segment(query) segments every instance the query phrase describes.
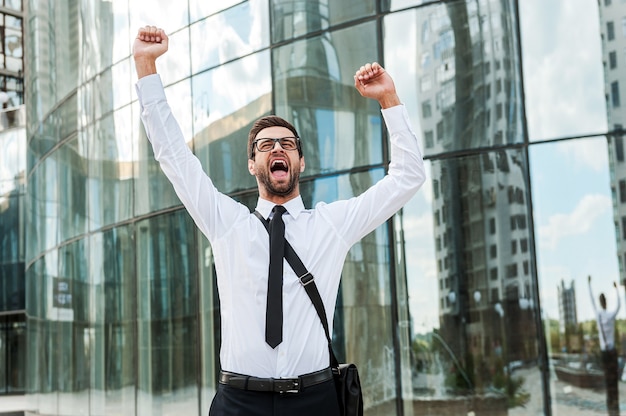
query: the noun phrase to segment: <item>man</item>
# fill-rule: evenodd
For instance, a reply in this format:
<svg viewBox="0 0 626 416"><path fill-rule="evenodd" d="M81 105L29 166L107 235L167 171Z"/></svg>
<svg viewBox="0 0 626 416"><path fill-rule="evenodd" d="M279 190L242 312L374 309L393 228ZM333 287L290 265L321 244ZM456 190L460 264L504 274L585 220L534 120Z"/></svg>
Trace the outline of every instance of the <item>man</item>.
<svg viewBox="0 0 626 416"><path fill-rule="evenodd" d="M150 25L139 30L133 49L138 78L137 89L145 128L157 159L195 223L208 239L214 252L221 309L222 342L220 352L221 371L217 390L209 415L283 415L314 416L339 414L332 376L327 342L318 316L299 279L278 252L280 261L270 262L273 251L265 225L244 206L217 191L198 160L189 149L167 103L156 67L156 59L168 50L168 38L162 29ZM351 246L384 222L407 202L421 186L425 179L422 157L405 109L398 98L392 79L379 64L363 65L354 76L355 86L361 95L379 101L390 134L391 162L388 175L357 198L328 204L319 203L314 209L305 209L299 190L299 177L306 165L297 131L290 123L276 116L265 117L255 122L249 134L248 149L248 170L257 180L259 197L256 209L264 218L272 217L270 228L285 228L284 235L314 277L332 329L332 320L343 263ZM276 267L281 267L278 300L268 300L275 281L267 276Z"/></svg>
<svg viewBox="0 0 626 416"><path fill-rule="evenodd" d="M596 317L598 328L603 369L605 374L606 398L607 408L611 416L619 416L618 379L619 381L617 352L614 338L615 330L615 320L621 305L617 283L613 284L616 291L617 305L614 311L607 311L606 299L604 293L600 294L599 298L601 310L597 310L591 284L591 276L588 277L589 289L592 304Z"/></svg>

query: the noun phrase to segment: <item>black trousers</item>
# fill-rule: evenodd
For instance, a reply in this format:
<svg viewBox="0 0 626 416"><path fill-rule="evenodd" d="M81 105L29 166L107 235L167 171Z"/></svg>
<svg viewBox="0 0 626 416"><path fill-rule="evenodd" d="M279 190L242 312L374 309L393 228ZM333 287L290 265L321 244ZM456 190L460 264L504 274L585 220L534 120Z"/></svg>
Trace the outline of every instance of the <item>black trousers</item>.
<svg viewBox="0 0 626 416"><path fill-rule="evenodd" d="M307 388L297 393L279 393L250 391L235 388L227 385L219 384L209 412L209 416L340 416L334 381L330 380Z"/></svg>
<svg viewBox="0 0 626 416"><path fill-rule="evenodd" d="M618 369L618 362L617 351L614 349L602 351L602 362L604 370L606 391L606 401L608 412L610 416L619 416L619 411L618 380L619 380Z"/></svg>

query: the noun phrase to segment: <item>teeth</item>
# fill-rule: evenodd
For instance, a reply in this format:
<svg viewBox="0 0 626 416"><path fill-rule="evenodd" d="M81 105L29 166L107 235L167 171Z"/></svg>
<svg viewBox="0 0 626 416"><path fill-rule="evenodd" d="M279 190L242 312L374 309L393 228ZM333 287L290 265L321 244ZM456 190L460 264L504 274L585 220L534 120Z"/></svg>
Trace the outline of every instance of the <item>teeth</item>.
<svg viewBox="0 0 626 416"><path fill-rule="evenodd" d="M276 160L272 162L271 166L271 170L273 171L277 169L287 170L287 165L285 161L283 160Z"/></svg>

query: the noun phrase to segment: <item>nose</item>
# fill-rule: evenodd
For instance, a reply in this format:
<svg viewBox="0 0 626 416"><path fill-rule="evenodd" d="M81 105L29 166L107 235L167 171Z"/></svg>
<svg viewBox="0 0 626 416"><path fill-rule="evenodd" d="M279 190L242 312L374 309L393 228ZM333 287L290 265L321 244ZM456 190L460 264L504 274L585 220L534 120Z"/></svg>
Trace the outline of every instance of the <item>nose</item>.
<svg viewBox="0 0 626 416"><path fill-rule="evenodd" d="M281 145L279 140L274 140L273 146L271 150L273 152L275 151L278 146L278 150L282 151L283 150L282 145Z"/></svg>

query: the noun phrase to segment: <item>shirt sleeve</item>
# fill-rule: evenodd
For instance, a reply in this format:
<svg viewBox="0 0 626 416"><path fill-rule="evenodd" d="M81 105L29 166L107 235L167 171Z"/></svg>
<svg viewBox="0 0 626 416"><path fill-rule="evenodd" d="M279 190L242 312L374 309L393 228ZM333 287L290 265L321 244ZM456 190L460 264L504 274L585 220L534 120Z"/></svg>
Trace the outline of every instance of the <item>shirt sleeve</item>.
<svg viewBox="0 0 626 416"><path fill-rule="evenodd" d="M147 136L153 148L155 158L159 163L162 170L173 186L177 195L199 228L209 240L213 241L231 229L232 224L236 223L242 216L249 216L249 209L236 202L229 197L219 192L203 169L201 164L186 143L181 130L172 113L166 98L162 83L159 75L155 74L139 79L136 85L136 89L141 110L141 118L145 128Z"/></svg>
<svg viewBox="0 0 626 416"><path fill-rule="evenodd" d="M344 239L345 243L351 246L388 219L410 200L425 182L425 172L422 154L418 144L417 138L411 126L408 114L404 105L398 105L381 111L388 131L391 148L391 156L388 174L382 179L360 195L350 199L336 202L318 207L318 211L323 215L327 215L329 221L334 225L340 238Z"/></svg>
<svg viewBox="0 0 626 416"><path fill-rule="evenodd" d="M590 298L594 312L597 316L597 310L595 302L595 297L594 297L591 285L591 282L588 282L588 287Z"/></svg>

